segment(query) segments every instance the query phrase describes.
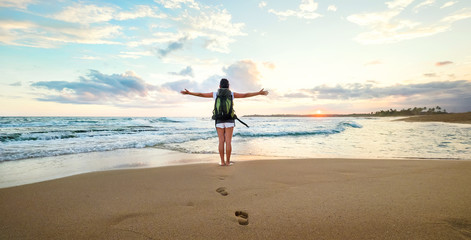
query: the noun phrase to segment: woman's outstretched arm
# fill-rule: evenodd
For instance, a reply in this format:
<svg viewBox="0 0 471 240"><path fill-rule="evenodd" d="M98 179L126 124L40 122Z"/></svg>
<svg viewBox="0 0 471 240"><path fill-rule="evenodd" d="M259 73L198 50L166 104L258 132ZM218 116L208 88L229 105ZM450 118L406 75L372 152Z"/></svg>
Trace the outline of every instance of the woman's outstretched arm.
<svg viewBox="0 0 471 240"><path fill-rule="evenodd" d="M268 91L266 91L263 89L261 89L261 90L257 92L245 93L238 93L234 92L234 98L244 98L251 97L259 95L268 95Z"/></svg>
<svg viewBox="0 0 471 240"><path fill-rule="evenodd" d="M181 91L181 94L187 95L191 95L199 97L210 98L214 97L212 92L208 93L204 93L190 92L190 91L186 89Z"/></svg>

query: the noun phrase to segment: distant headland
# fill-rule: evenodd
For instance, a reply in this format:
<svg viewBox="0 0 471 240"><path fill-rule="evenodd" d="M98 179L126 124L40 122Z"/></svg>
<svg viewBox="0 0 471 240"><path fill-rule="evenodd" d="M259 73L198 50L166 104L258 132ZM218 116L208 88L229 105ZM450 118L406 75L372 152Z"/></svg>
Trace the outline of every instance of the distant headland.
<svg viewBox="0 0 471 240"><path fill-rule="evenodd" d="M443 109L438 106L437 107L431 108L421 107L417 108L417 107L407 109L397 110L396 109L382 110L376 112L366 113L338 114L283 114L261 115L246 115L243 117L404 117L406 118L397 119L397 121L420 122L439 122L462 123L471 124L471 112L461 113L449 113L444 109Z"/></svg>
<svg viewBox="0 0 471 240"><path fill-rule="evenodd" d="M448 114L446 110L438 106L432 108L422 107L417 107L399 110L393 109L385 110L381 110L376 112L366 113L337 114L283 114L261 115L256 114L254 115L244 115L244 117L373 117L396 116L410 116L425 115Z"/></svg>

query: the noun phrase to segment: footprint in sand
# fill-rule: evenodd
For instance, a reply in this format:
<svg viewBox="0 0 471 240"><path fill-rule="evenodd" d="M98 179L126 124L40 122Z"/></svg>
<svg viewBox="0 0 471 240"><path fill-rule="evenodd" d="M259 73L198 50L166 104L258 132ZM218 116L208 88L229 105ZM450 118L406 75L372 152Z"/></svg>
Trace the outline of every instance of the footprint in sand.
<svg viewBox="0 0 471 240"><path fill-rule="evenodd" d="M237 211L236 210L235 215L237 218L239 224L242 225L248 225L248 213L244 211Z"/></svg>
<svg viewBox="0 0 471 240"><path fill-rule="evenodd" d="M217 190L216 188L216 192L220 193L222 196L227 196L228 194L228 192L227 192L225 187L219 187Z"/></svg>

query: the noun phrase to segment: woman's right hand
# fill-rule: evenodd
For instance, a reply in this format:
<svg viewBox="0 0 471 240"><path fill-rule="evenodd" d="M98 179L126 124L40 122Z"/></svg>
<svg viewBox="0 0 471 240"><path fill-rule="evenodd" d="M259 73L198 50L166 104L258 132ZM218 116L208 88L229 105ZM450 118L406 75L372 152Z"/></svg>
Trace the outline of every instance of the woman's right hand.
<svg viewBox="0 0 471 240"><path fill-rule="evenodd" d="M265 89L261 89L259 92L259 95L266 95L264 96L268 95L269 92L264 90Z"/></svg>

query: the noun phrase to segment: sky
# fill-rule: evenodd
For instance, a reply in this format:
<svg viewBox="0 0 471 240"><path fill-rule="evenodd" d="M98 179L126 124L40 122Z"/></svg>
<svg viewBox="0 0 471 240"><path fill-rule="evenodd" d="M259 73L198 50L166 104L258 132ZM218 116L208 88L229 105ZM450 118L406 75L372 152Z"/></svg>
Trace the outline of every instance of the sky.
<svg viewBox="0 0 471 240"><path fill-rule="evenodd" d="M167 117L211 117L213 100L179 94L182 89L199 92L212 92L217 90L220 78L227 78L234 92L254 92L264 88L270 95L235 100L235 109L238 115L257 114L367 113L381 110L439 106L450 112L471 112L471 0L389 0L383 1L361 0L350 1L340 0L243 0L153 0L92 1L50 0L0 0L0 116L144 116Z"/></svg>

